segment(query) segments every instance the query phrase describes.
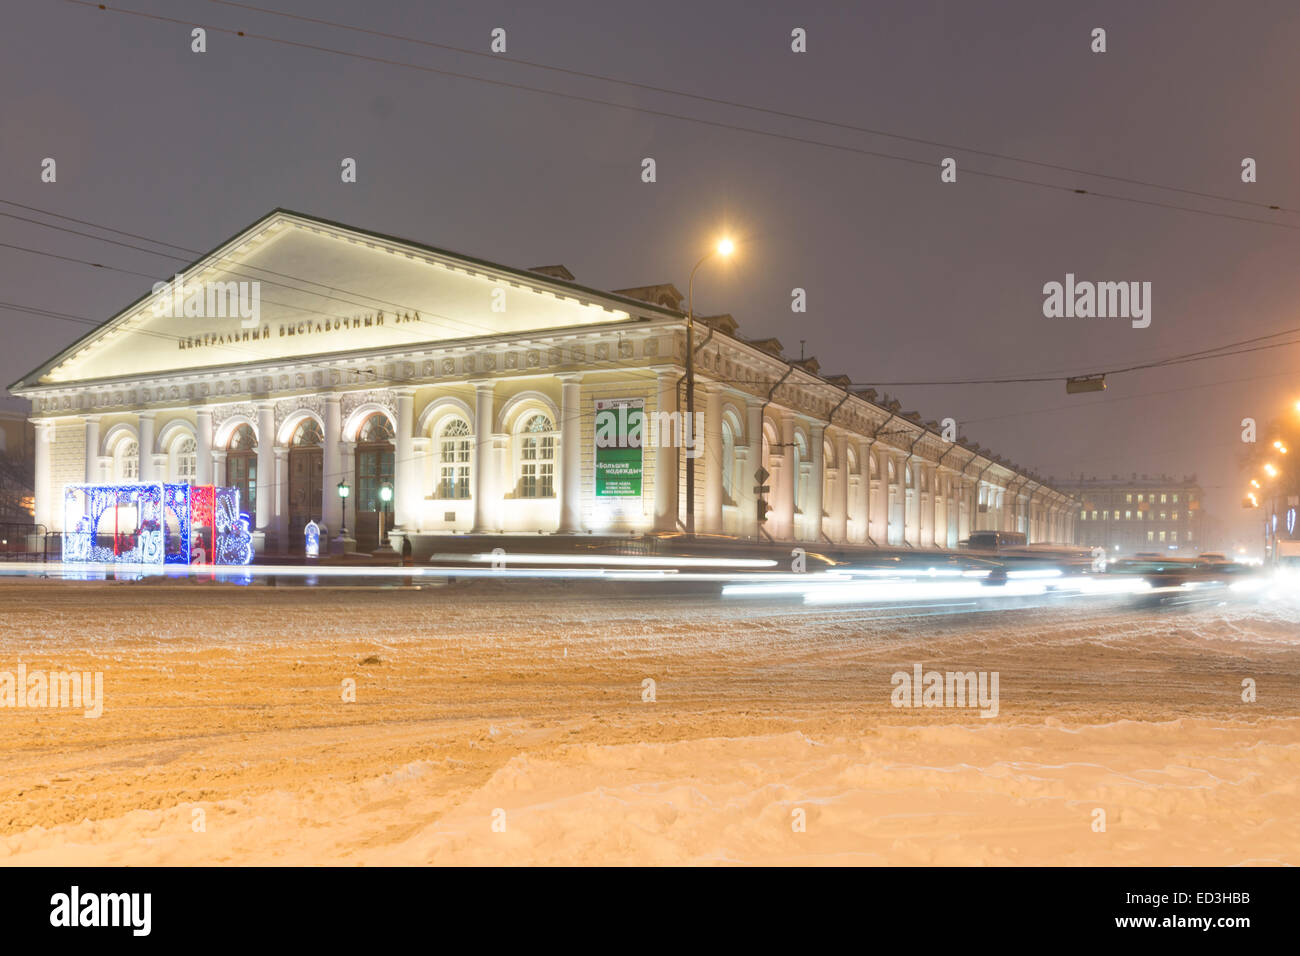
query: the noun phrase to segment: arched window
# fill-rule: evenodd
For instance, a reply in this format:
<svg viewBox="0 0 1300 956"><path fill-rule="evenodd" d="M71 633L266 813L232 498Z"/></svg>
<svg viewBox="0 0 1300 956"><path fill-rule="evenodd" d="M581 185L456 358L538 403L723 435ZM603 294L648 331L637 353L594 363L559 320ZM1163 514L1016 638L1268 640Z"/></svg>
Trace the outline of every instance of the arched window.
<svg viewBox="0 0 1300 956"><path fill-rule="evenodd" d="M452 499L466 499L470 497L470 476L472 443L470 427L463 418L452 418L442 428L440 434L440 479L437 491L437 497Z"/></svg>
<svg viewBox="0 0 1300 956"><path fill-rule="evenodd" d="M306 418L297 427L292 437L291 446L299 448L310 448L322 445L324 438L320 425L313 418Z"/></svg>
<svg viewBox="0 0 1300 956"><path fill-rule="evenodd" d="M554 426L549 417L541 413L528 416L520 432L519 451L520 471L519 496L523 498L545 498L554 496L553 486L555 447Z"/></svg>
<svg viewBox="0 0 1300 956"><path fill-rule="evenodd" d="M875 479L879 477L879 470L877 456L873 452L868 452L867 459L868 457L869 477Z"/></svg>
<svg viewBox="0 0 1300 956"><path fill-rule="evenodd" d="M112 451L112 470L113 480L118 483L129 483L137 481L139 477L139 446L137 440L124 435L114 443Z"/></svg>
<svg viewBox="0 0 1300 956"><path fill-rule="evenodd" d="M240 508L250 514L255 514L256 504L257 466L257 442L252 426L243 423L232 434L227 444L226 477L226 485L236 487L239 491Z"/></svg>
<svg viewBox="0 0 1300 956"><path fill-rule="evenodd" d="M172 482L179 484L192 484L196 481L197 471L197 445L195 439L187 434L183 434L172 442L169 451L169 470Z"/></svg>
<svg viewBox="0 0 1300 956"><path fill-rule="evenodd" d="M373 444L393 441L395 437L395 431L392 424L385 415L376 413L366 420L358 431L357 444Z"/></svg>
<svg viewBox="0 0 1300 956"><path fill-rule="evenodd" d="M891 457L887 459L887 468L888 480L891 484L897 480L897 469L894 459Z"/></svg>
<svg viewBox="0 0 1300 956"><path fill-rule="evenodd" d="M735 436L731 422L725 419L722 423L722 459L721 463L722 481L722 488L724 500L729 503L734 503L736 490L734 484Z"/></svg>
<svg viewBox="0 0 1300 956"><path fill-rule="evenodd" d="M852 447L847 447L846 453L848 464L848 471L850 475L856 475L860 474L860 461L856 452Z"/></svg>

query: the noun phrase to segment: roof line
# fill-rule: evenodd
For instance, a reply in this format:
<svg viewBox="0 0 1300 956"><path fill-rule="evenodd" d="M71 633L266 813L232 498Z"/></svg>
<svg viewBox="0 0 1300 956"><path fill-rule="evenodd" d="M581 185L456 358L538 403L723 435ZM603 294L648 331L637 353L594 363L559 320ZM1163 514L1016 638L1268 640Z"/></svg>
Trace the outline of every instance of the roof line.
<svg viewBox="0 0 1300 956"><path fill-rule="evenodd" d="M655 304L532 272L400 237L367 229L278 206L177 270L176 274L188 273L246 234L254 231L276 216L286 216L412 248L436 255L474 264L518 277L536 285L563 289L567 291L673 317L682 317L683 313ZM151 289L81 336L54 356L10 384L8 391L27 385L30 379L39 378L84 345L93 340L110 326L155 294ZM300 281L320 285L304 278Z"/></svg>

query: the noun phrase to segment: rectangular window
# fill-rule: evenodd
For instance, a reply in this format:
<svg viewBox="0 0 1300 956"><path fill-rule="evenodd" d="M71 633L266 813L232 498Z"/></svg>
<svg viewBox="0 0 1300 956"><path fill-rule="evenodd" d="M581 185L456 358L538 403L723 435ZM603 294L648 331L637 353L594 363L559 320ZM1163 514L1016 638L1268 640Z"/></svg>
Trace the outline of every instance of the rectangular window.
<svg viewBox="0 0 1300 956"><path fill-rule="evenodd" d="M1133 503L1133 496L1131 492L1126 495L1126 503Z"/></svg>
<svg viewBox="0 0 1300 956"><path fill-rule="evenodd" d="M1178 538L1178 531L1170 531L1170 542L1177 542Z"/></svg>
<svg viewBox="0 0 1300 956"><path fill-rule="evenodd" d="M1172 496L1172 503L1178 503L1179 499L1178 493L1174 493Z"/></svg>
<svg viewBox="0 0 1300 956"><path fill-rule="evenodd" d="M464 437L444 438L441 443L440 481L438 491L438 497L446 499L468 499L470 495L470 440Z"/></svg>
<svg viewBox="0 0 1300 956"><path fill-rule="evenodd" d="M1154 539L1154 531L1147 531L1147 541L1151 543Z"/></svg>
<svg viewBox="0 0 1300 956"><path fill-rule="evenodd" d="M1124 514L1125 516L1125 520L1132 520L1132 510L1125 510Z"/></svg>
<svg viewBox="0 0 1300 956"><path fill-rule="evenodd" d="M1163 504L1167 503L1167 494L1166 494L1161 493L1161 503Z"/></svg>
<svg viewBox="0 0 1300 956"><path fill-rule="evenodd" d="M1164 542L1166 537L1166 532L1162 530L1159 532L1158 539L1159 541Z"/></svg>
<svg viewBox="0 0 1300 956"><path fill-rule="evenodd" d="M521 450L522 459L520 493L523 498L554 497L553 483L555 442L553 435L530 436L524 439Z"/></svg>

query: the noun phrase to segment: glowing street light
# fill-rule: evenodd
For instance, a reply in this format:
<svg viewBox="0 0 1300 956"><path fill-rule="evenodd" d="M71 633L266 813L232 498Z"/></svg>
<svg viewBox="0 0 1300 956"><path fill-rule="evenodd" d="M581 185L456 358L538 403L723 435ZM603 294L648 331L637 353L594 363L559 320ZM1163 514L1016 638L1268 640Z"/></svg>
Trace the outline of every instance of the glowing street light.
<svg viewBox="0 0 1300 956"><path fill-rule="evenodd" d="M1278 476L1278 469L1270 463L1266 463L1263 468L1270 478Z"/></svg>
<svg viewBox="0 0 1300 956"><path fill-rule="evenodd" d="M382 503L378 511L378 530L379 532L378 547L383 548L383 537L384 515L387 504L392 500L393 494L393 489L391 484L385 483L379 489L379 497Z"/></svg>
<svg viewBox="0 0 1300 956"><path fill-rule="evenodd" d="M346 507L347 499L350 494L350 485L345 481L340 481L337 486L337 493L341 500L342 517L341 522L340 537L346 538Z"/></svg>
<svg viewBox="0 0 1300 956"><path fill-rule="evenodd" d="M687 363L686 379L687 391L687 427L694 428L695 382L693 296L693 287L696 273L702 264L716 254L727 258L735 251L735 243L728 237L724 237L717 242L715 247L700 258L691 271L688 283L688 312L686 353ZM686 516L687 534L693 537L695 529L694 513L695 509L695 457L688 454L686 462Z"/></svg>

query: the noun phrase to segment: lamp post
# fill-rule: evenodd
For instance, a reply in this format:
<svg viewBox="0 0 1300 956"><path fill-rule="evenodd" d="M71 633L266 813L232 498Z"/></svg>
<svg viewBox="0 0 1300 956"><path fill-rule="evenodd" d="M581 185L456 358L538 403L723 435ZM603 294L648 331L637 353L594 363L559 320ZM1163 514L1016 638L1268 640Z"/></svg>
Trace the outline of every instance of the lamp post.
<svg viewBox="0 0 1300 956"><path fill-rule="evenodd" d="M379 488L379 496L381 500L381 505L378 511L378 528L379 534L378 547L383 548L383 538L384 516L385 510L393 495L393 490L391 484L385 483Z"/></svg>
<svg viewBox="0 0 1300 956"><path fill-rule="evenodd" d="M342 539L346 537L346 505L350 492L350 487L346 481L340 481L337 486L337 493L341 500L341 511L342 515L339 535Z"/></svg>
<svg viewBox="0 0 1300 956"><path fill-rule="evenodd" d="M693 294L693 287L696 273L702 264L716 254L727 258L734 250L734 244L730 238L722 238L716 246L699 259L691 271L688 283L688 313L686 353L687 365L686 377L687 395L686 421L682 424L682 436L686 435L686 430L694 428L695 384ZM686 464L686 522L688 535L693 538L695 533L695 456L688 452ZM700 439L691 432L695 441Z"/></svg>

